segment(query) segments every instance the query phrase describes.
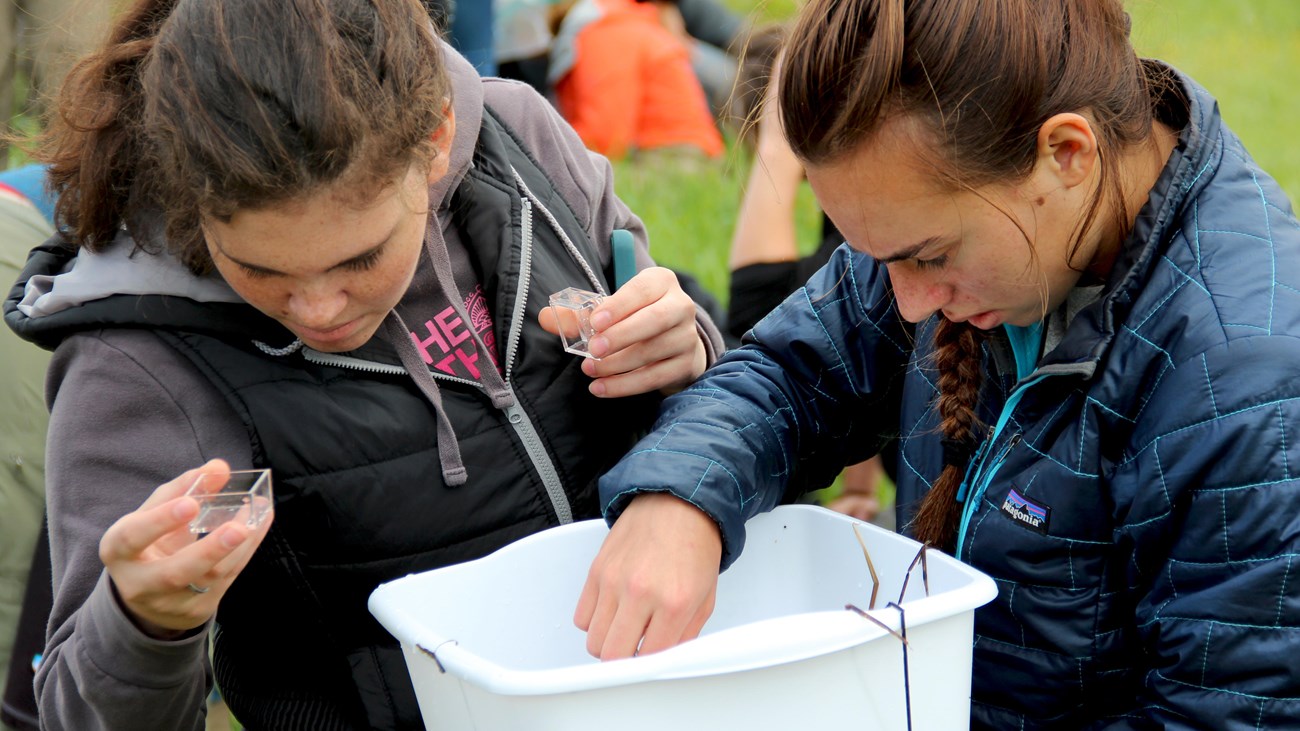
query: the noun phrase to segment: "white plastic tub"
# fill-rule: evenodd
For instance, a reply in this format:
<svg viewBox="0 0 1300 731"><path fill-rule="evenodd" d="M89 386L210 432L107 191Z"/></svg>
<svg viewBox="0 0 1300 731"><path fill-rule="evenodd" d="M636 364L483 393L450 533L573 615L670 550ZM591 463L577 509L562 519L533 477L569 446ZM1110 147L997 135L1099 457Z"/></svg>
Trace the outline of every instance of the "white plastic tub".
<svg viewBox="0 0 1300 731"><path fill-rule="evenodd" d="M572 625L572 614L590 563L608 531L601 520L578 523L535 534L482 559L400 579L378 587L369 600L371 613L401 642L426 725L433 731L670 731L906 729L909 691L912 730L955 731L968 728L973 610L994 598L997 589L990 578L937 551L927 551L930 595L926 598L919 565L913 573L903 603L908 635L908 688L904 683L903 643L880 627L844 608L849 602L866 610L873 584L852 526L857 524L882 582L873 615L897 631L900 612L885 605L898 599L906 570L920 545L895 534L815 506L785 506L749 521L747 545L740 559L720 577L716 608L699 639L657 654L600 664L585 652L585 635Z"/></svg>

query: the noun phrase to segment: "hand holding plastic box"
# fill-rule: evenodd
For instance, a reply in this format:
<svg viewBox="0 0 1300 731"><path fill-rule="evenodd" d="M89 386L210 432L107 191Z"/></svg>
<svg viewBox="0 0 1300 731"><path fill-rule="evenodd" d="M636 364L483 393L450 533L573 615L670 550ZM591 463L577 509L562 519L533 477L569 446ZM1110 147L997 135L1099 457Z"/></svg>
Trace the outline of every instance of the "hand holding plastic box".
<svg viewBox="0 0 1300 731"><path fill-rule="evenodd" d="M577 355L598 360L590 351L589 341L596 334L590 320L594 310L605 300L601 294L570 287L550 295L549 302L555 318L564 350Z"/></svg>

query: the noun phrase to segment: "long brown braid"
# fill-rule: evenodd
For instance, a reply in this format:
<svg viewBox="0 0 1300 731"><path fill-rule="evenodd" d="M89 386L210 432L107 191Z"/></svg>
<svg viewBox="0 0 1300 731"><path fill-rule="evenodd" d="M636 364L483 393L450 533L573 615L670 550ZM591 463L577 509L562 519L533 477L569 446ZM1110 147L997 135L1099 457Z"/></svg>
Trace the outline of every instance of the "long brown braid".
<svg viewBox="0 0 1300 731"><path fill-rule="evenodd" d="M912 525L912 532L917 540L951 552L959 528L961 508L955 497L983 427L976 414L983 377L981 347L987 336L985 332L966 324L954 323L940 316L935 332L935 364L939 373L937 381L939 390L937 406L945 442L945 466L922 501Z"/></svg>

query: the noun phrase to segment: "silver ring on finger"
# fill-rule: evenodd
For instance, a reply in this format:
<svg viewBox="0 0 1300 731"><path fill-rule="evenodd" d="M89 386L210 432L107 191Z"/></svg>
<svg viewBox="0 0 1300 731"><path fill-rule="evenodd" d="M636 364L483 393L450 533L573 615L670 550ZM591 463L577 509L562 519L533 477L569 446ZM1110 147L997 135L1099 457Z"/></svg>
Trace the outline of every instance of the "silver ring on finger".
<svg viewBox="0 0 1300 731"><path fill-rule="evenodd" d="M200 587L193 583L188 583L187 588L195 594L204 594L210 591L211 587Z"/></svg>

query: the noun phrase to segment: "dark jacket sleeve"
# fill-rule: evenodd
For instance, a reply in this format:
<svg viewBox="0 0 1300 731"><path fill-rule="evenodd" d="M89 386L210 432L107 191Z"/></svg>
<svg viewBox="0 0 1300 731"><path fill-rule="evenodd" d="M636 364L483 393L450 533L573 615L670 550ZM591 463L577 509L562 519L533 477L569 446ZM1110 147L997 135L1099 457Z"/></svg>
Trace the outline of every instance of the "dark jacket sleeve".
<svg viewBox="0 0 1300 731"><path fill-rule="evenodd" d="M879 450L881 442L897 431L902 376L910 353L910 332L897 315L883 269L868 258L843 247L827 266L755 328L750 344L729 353L689 389L668 399L652 432L599 482L605 516L612 524L635 493L666 490L698 506L718 522L723 536L723 569L736 559L744 544L744 521L807 489L828 485L844 464L864 459Z"/></svg>
<svg viewBox="0 0 1300 731"><path fill-rule="evenodd" d="M52 412L48 446L47 481L54 594L45 654L35 682L43 728L76 730L202 729L209 686L206 631L176 642L149 638L132 623L119 603L97 551L105 530L123 515L136 509L159 485L215 456L227 459L235 469L251 466L248 435L228 406L192 368L153 335L133 330L77 335L62 344L52 360L48 384Z"/></svg>

